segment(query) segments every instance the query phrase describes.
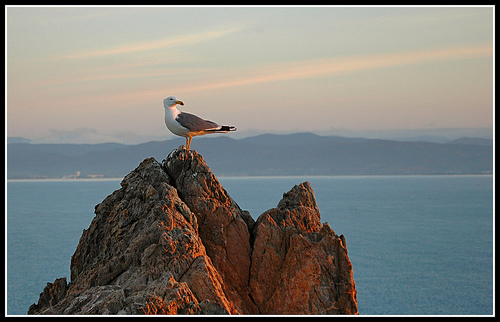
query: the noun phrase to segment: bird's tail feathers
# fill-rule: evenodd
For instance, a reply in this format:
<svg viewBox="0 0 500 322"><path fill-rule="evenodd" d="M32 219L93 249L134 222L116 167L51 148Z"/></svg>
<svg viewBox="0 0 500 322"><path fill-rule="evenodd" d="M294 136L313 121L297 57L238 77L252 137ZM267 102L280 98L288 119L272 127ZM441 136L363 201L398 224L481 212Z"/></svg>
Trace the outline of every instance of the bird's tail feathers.
<svg viewBox="0 0 500 322"><path fill-rule="evenodd" d="M236 127L232 126L222 126L218 129L208 130L210 132L218 132L225 133L231 131L236 131L237 129Z"/></svg>
<svg viewBox="0 0 500 322"><path fill-rule="evenodd" d="M224 131L236 131L237 129L236 127L232 126L221 126L221 129L219 130Z"/></svg>

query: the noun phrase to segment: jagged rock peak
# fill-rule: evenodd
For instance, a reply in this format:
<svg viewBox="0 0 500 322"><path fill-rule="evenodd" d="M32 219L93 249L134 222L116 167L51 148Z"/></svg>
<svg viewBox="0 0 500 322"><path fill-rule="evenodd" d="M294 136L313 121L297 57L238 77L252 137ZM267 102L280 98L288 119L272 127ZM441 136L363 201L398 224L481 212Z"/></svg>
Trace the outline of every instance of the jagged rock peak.
<svg viewBox="0 0 500 322"><path fill-rule="evenodd" d="M326 223L322 225L313 190L308 182L301 183L284 194L277 207L264 212L255 223L247 211L242 210L222 186L198 152L180 148L171 152L161 164L152 158L146 159L121 181L121 188L115 191L95 207L95 216L88 229L84 230L76 250L71 259L71 282L67 283L64 277L46 285L38 302L30 307L28 314L306 314L357 314L356 291L344 238L336 235Z"/></svg>
<svg viewBox="0 0 500 322"><path fill-rule="evenodd" d="M283 225L293 226L301 232L307 233L312 232L318 232L321 227L320 212L317 206L314 192L309 182L305 182L295 186L288 192L283 194L283 198L278 204L276 211L271 210L270 215L275 220L281 220Z"/></svg>
<svg viewBox="0 0 500 322"><path fill-rule="evenodd" d="M316 210L319 214L319 210L317 206L315 195L310 183L307 181L297 185L296 185L289 191L283 194L283 198L278 204L278 208L283 209L287 208L291 209L301 207L305 207L310 208Z"/></svg>

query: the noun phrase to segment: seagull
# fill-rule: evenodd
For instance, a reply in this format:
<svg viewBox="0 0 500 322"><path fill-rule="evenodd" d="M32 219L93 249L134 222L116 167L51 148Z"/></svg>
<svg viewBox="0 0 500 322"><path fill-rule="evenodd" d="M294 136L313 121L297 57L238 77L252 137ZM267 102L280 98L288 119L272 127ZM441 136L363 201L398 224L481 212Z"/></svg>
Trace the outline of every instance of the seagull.
<svg viewBox="0 0 500 322"><path fill-rule="evenodd" d="M186 137L186 149L189 151L192 137L202 135L213 133L226 133L229 131L236 131L235 126L221 126L214 122L203 119L195 115L179 111L176 107L177 104L184 105L182 101L173 96L164 99L163 103L165 111L165 122L168 129L175 135Z"/></svg>

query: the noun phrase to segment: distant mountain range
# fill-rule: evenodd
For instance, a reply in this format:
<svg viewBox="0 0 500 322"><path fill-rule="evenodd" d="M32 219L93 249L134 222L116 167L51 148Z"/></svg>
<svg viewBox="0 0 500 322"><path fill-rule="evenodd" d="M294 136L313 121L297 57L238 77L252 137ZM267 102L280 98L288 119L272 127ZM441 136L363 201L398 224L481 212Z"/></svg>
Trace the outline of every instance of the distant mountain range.
<svg viewBox="0 0 500 322"><path fill-rule="evenodd" d="M194 138L192 147L200 153L217 176L254 176L327 175L409 175L432 174L487 174L493 172L493 141L489 139L463 138L443 143L401 141L331 136L320 136L309 132L285 135L265 134L236 140L226 136ZM31 144L21 138L9 138L7 148L7 179L35 178L90 177L122 177L136 167L144 158L153 157L160 162L173 150L186 142L183 138L132 145L114 143L96 144Z"/></svg>

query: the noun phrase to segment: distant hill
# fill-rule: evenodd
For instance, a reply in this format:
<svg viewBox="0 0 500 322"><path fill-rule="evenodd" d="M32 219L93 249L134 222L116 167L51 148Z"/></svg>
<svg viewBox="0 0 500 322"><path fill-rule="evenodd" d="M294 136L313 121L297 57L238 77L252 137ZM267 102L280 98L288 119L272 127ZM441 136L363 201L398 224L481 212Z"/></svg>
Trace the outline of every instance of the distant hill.
<svg viewBox="0 0 500 322"><path fill-rule="evenodd" d="M8 144L19 143L30 143L30 140L25 138L19 137L9 137L7 138L7 142Z"/></svg>
<svg viewBox="0 0 500 322"><path fill-rule="evenodd" d="M474 138L464 137L449 142L447 143L454 144L460 144L473 145L488 146L492 146L493 144L493 140L489 139L479 138Z"/></svg>
<svg viewBox="0 0 500 322"><path fill-rule="evenodd" d="M331 136L320 136L310 133L299 133L286 135L267 134L235 140L228 136L206 137L198 137L193 140L192 148L198 150L217 176L274 176L297 175L407 175L430 174L477 174L492 173L493 165L493 140L464 138L441 144L428 142L412 142ZM114 143L100 144L44 144L12 143L7 145L7 175L9 179L22 178L58 178L76 174L78 170L81 176L123 177L147 157L153 157L160 161L166 157L172 150L185 143L183 138L164 141L156 141L135 145L126 145Z"/></svg>

